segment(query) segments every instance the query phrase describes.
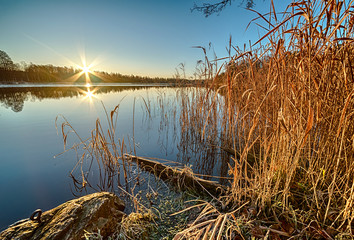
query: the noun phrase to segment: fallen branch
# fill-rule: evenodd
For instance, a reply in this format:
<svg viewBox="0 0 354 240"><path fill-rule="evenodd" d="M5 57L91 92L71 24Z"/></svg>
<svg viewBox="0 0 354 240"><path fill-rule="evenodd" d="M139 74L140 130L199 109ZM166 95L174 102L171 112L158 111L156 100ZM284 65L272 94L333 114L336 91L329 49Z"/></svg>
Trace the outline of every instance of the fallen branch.
<svg viewBox="0 0 354 240"><path fill-rule="evenodd" d="M219 195L226 191L225 187L221 185L216 182L203 179L195 176L191 170L186 168L184 169L180 169L173 167L168 166L162 163L152 160L144 158L131 155L125 154L125 157L131 160L137 164L140 168L153 174L161 179L161 180L169 182L181 190L192 189L200 193L208 193L214 196Z"/></svg>

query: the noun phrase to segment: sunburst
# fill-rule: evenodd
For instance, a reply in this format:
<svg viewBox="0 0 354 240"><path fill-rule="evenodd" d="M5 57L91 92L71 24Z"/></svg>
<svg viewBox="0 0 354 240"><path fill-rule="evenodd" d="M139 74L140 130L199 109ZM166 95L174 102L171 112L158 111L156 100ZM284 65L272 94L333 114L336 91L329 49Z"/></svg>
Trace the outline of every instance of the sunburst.
<svg viewBox="0 0 354 240"><path fill-rule="evenodd" d="M94 91L91 91L89 88L85 93L87 98L93 99L91 98L95 97Z"/></svg>
<svg viewBox="0 0 354 240"><path fill-rule="evenodd" d="M95 66L99 65L102 61L102 56L99 56L94 59L91 63L87 65L86 55L85 51L83 47L81 47L78 50L79 55L81 59L81 64L78 64L67 57L58 52L54 49L48 45L26 34L25 35L25 36L38 44L54 53L58 56L65 60L68 64L81 70L81 71L77 72L73 75L65 79L63 79L63 82L68 82L73 83L80 79L81 75L85 75L85 82L91 84L90 75L92 75L96 76L102 80L104 80L104 75L100 74L99 73L92 70Z"/></svg>
<svg viewBox="0 0 354 240"><path fill-rule="evenodd" d="M82 73L85 74L91 73L90 66L83 66L79 68L83 69L82 70Z"/></svg>
<svg viewBox="0 0 354 240"><path fill-rule="evenodd" d="M82 92L84 96L83 95L83 100L87 100L86 99L90 101L91 103L94 98L98 98L96 94L95 94L97 90L98 89L95 89L91 90L90 87L87 87L87 88L86 92L85 90L81 90L81 92Z"/></svg>

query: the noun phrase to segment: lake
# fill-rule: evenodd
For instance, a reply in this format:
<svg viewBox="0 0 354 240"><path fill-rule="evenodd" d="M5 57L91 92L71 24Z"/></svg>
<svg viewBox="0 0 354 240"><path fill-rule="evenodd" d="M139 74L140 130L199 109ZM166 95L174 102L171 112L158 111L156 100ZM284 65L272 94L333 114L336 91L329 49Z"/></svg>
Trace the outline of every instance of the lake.
<svg viewBox="0 0 354 240"><path fill-rule="evenodd" d="M86 87L82 86L59 85L19 85L15 87L7 85L0 86L0 148L1 152L0 167L0 231L12 223L23 218L28 218L33 211L39 208L45 211L73 198L75 191L70 174L79 157L74 150L63 153L64 148L61 125L66 119L83 140L90 137L91 130L95 128L97 118L99 118L103 128L107 129L106 108L108 115L119 103L116 132L117 138L124 139L127 152L134 153L139 156L153 157L175 161L191 166L195 172L212 175L219 175L220 163L215 161L207 166L197 160L202 156L188 151L188 144L184 140L180 124L180 105L178 104L180 93L185 91L187 98L189 93L193 91L194 87L174 87L150 85L117 84ZM72 132L68 137L68 148L79 141ZM95 174L94 168L90 174Z"/></svg>

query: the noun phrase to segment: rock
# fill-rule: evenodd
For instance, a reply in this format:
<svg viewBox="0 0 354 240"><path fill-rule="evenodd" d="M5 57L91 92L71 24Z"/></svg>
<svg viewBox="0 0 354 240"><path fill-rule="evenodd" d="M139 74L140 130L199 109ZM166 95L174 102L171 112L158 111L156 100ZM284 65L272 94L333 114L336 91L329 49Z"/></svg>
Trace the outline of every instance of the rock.
<svg viewBox="0 0 354 240"><path fill-rule="evenodd" d="M67 202L55 208L41 214L40 218L38 222L38 217L40 214L36 214L35 218L20 221L12 225L7 229L0 233L0 239L14 239L18 240L37 239L46 239L59 240L69 239L75 240L84 239L85 230L89 232L98 232L100 229L100 233L103 237L107 237L115 232L124 215L123 211L125 207L123 202L116 195L106 192L92 194L76 199Z"/></svg>

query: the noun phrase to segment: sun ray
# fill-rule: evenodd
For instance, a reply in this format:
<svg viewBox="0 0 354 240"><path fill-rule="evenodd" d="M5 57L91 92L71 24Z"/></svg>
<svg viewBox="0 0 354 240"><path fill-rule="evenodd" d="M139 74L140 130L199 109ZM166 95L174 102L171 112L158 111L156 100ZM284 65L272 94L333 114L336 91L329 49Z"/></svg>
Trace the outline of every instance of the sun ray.
<svg viewBox="0 0 354 240"><path fill-rule="evenodd" d="M25 34L24 33L25 36L43 47L49 50L58 56L64 59L70 65L79 70L80 71L75 71L75 74L67 78L62 80L63 82L68 83L73 83L80 79L84 74L85 78L85 82L91 86L92 84L90 76L95 76L104 81L107 80L103 75L96 72L92 70L94 67L98 65L103 61L102 56L101 57L97 57L89 64L87 64L86 54L84 49L78 50L81 61L80 65L71 60L65 56L59 53L52 48L46 44L36 39L29 35Z"/></svg>
<svg viewBox="0 0 354 240"><path fill-rule="evenodd" d="M40 45L45 48L49 50L58 56L62 58L71 65L75 65L75 63L65 56L61 54L46 44L25 33L23 33L25 37L26 37Z"/></svg>

